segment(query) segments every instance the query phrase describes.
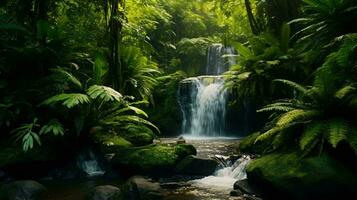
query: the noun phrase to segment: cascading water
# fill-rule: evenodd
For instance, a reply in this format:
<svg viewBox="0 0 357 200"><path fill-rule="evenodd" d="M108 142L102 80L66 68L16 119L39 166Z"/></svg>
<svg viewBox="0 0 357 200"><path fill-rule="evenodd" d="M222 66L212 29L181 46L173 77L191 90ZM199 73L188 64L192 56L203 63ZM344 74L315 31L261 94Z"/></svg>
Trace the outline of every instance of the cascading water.
<svg viewBox="0 0 357 200"><path fill-rule="evenodd" d="M92 151L87 151L89 152L84 152L80 154L79 155L77 159L77 164L79 168L80 168L90 177L103 175L105 172L100 166L95 155Z"/></svg>
<svg viewBox="0 0 357 200"><path fill-rule="evenodd" d="M251 160L250 156L243 156L240 158L232 164L230 163L225 163L226 167L222 168L218 170L211 176L210 176L200 179L194 181L195 184L202 187L212 187L212 186L216 187L225 188L229 190L231 190L233 185L236 181L246 179L247 175L245 170L247 166L250 162Z"/></svg>
<svg viewBox="0 0 357 200"><path fill-rule="evenodd" d="M224 88L224 82L223 77L219 75L228 70L229 67L235 64L235 59L231 56L224 57L223 55L230 55L234 54L234 49L231 47L225 47L221 44L213 44L208 50L206 72L208 75L189 78L182 81L178 93L180 106L183 114L182 133L196 137L207 136L223 136L225 131L225 122L227 98L226 90Z"/></svg>

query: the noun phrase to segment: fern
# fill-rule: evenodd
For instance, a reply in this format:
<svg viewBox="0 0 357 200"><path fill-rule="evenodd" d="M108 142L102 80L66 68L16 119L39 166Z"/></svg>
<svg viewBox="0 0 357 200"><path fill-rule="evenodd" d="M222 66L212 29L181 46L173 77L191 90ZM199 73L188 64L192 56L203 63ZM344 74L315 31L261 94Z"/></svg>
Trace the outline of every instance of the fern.
<svg viewBox="0 0 357 200"><path fill-rule="evenodd" d="M160 133L160 131L155 125L148 121L137 116L133 115L119 115L121 116L111 117L107 118L101 121L102 124L107 125L119 126L123 126L123 124L128 123L138 123L147 125L153 128L159 133Z"/></svg>
<svg viewBox="0 0 357 200"><path fill-rule="evenodd" d="M348 125L344 120L340 119L335 119L330 121L329 120L328 134L329 138L329 142L335 149L337 146L340 141L347 139L347 136L346 136L348 129Z"/></svg>
<svg viewBox="0 0 357 200"><path fill-rule="evenodd" d="M287 112L293 110L294 110L294 108L286 106L267 106L259 110L256 111L259 112L270 112L274 111L283 112Z"/></svg>
<svg viewBox="0 0 357 200"><path fill-rule="evenodd" d="M39 134L42 135L50 133L53 133L54 136L58 136L59 135L63 136L64 134L64 130L63 126L58 120L54 119L47 124L43 126L40 130Z"/></svg>
<svg viewBox="0 0 357 200"><path fill-rule="evenodd" d="M256 138L255 143L258 143L256 142L267 140L271 138L281 131L282 129L283 131L283 127L275 127L265 132L258 137Z"/></svg>
<svg viewBox="0 0 357 200"><path fill-rule="evenodd" d="M308 89L307 89L303 86L299 84L292 81L281 79L277 79L273 80L276 82L280 82L289 86L295 89L303 94L306 94L308 91Z"/></svg>
<svg viewBox="0 0 357 200"><path fill-rule="evenodd" d="M344 98L344 97L352 92L353 92L357 89L356 88L348 85L349 86L344 86L344 87L340 89L335 93L335 97L340 99Z"/></svg>
<svg viewBox="0 0 357 200"><path fill-rule="evenodd" d="M53 105L58 103L62 103L62 105L70 109L81 104L85 104L90 102L90 100L87 95L79 93L72 93L68 94L64 93L65 94L59 94L51 97L46 100L42 103L39 105Z"/></svg>
<svg viewBox="0 0 357 200"><path fill-rule="evenodd" d="M302 151L306 150L306 147L310 147L319 136L322 132L324 128L325 124L321 122L317 122L315 123L309 124L305 130L301 138L299 144Z"/></svg>
<svg viewBox="0 0 357 200"><path fill-rule="evenodd" d="M309 119L320 114L321 113L315 110L307 110L299 109L295 109L286 113L285 113L281 116L276 124L277 126L282 127L294 122Z"/></svg>
<svg viewBox="0 0 357 200"><path fill-rule="evenodd" d="M122 102L123 97L120 93L109 87L105 86L97 85L93 85L87 90L87 94L93 99L100 99L104 102L108 102L113 101Z"/></svg>

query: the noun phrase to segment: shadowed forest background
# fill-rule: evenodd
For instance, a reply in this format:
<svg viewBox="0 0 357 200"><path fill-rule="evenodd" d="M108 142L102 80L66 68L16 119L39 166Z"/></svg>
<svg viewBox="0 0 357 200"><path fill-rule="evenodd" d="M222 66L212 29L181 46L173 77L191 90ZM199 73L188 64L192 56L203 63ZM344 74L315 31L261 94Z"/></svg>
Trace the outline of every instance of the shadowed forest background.
<svg viewBox="0 0 357 200"><path fill-rule="evenodd" d="M1 0L0 5L0 200L38 199L113 199L166 199L170 200L207 199L332 199L357 194L357 25L357 2L352 0L76 0ZM218 191L207 191L218 185L199 186L217 181L206 181L211 177L227 177L229 187Z"/></svg>

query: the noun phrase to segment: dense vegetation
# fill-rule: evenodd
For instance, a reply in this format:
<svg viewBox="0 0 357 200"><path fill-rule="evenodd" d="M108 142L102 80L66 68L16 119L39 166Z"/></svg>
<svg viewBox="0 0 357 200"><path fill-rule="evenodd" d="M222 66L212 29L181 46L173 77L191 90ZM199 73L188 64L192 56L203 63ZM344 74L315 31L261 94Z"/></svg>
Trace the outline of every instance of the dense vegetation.
<svg viewBox="0 0 357 200"><path fill-rule="evenodd" d="M151 144L155 137L180 131L181 112L178 107L176 97L179 82L185 78L202 74L202 68L206 63L206 50L212 43L221 43L235 47L238 55L225 55L236 57L237 64L224 74L227 89L234 94L230 106L249 101L257 111L257 116L264 126L257 127L244 148L258 154L289 153L300 159L326 154L339 158L349 168L354 168L357 155L357 29L354 24L357 20L357 2L353 0L204 0L197 1L177 0L58 0L1 0L0 8L0 153L0 168L11 163L6 155L9 148L17 154L31 155L38 149L52 150L64 154L63 148L76 152L84 147L99 144L100 148L116 145L128 147Z"/></svg>

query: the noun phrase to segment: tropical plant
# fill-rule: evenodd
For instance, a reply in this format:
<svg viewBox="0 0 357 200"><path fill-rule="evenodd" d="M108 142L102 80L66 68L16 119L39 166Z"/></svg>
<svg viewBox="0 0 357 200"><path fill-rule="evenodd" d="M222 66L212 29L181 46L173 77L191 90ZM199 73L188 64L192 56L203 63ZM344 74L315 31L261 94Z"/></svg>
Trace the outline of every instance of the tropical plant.
<svg viewBox="0 0 357 200"><path fill-rule="evenodd" d="M288 141L299 140L298 144L304 155L319 147L320 152L327 141L334 149L343 141L348 142L357 155L357 128L354 123L357 119L354 113L357 113L356 66L356 54L357 42L356 35L350 35L345 38L339 50L330 54L322 67L317 70L313 86L309 87L305 87L292 81L284 80L275 80L288 85L300 93L299 98L287 100L282 100L272 104L268 105L257 112L274 112L273 117L271 122L272 126L265 132L257 138L257 141L265 140L272 141L273 150L283 145Z"/></svg>
<svg viewBox="0 0 357 200"><path fill-rule="evenodd" d="M291 21L290 23L297 23L302 26L300 30L295 33L294 37L298 37L302 41L309 43L315 46L321 46L329 44L334 38L350 33L354 33L357 32L356 27L352 25L357 19L357 11L356 2L353 0L303 0L303 8L302 6L303 13L302 17L296 19Z"/></svg>
<svg viewBox="0 0 357 200"><path fill-rule="evenodd" d="M239 99L250 99L254 101L257 100L258 104L263 105L268 102L279 96L279 90L272 84L272 80L280 78L292 78L296 80L303 76L305 72L300 57L300 52L291 48L290 39L290 30L289 26L285 24L282 28L280 38L276 38L270 34L266 33L259 36L255 36L249 39L249 45L248 47L238 42L235 46L238 52L237 65L232 66L230 70L225 74L227 87L238 91Z"/></svg>

